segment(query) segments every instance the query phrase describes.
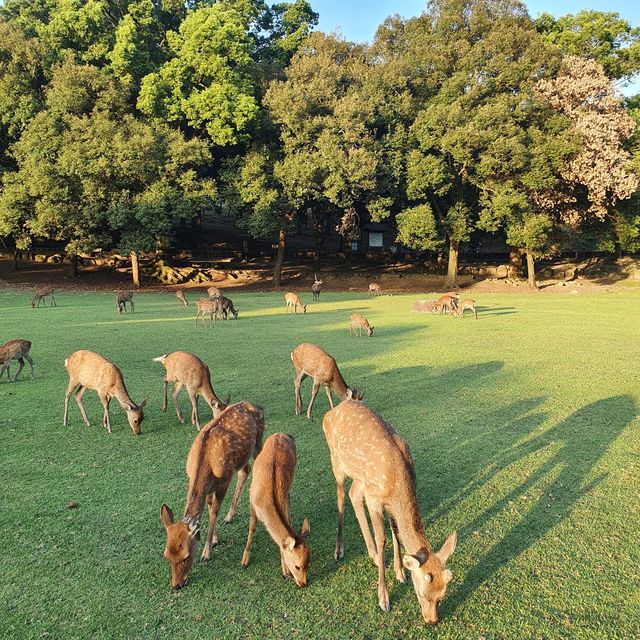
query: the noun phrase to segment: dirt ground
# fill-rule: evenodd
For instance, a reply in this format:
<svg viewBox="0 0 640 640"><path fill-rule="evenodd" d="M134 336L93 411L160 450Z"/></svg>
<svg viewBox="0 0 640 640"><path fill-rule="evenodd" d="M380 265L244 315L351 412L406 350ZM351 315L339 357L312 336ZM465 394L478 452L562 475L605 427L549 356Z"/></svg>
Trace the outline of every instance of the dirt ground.
<svg viewBox="0 0 640 640"><path fill-rule="evenodd" d="M78 291L112 291L131 287L131 270L106 267L81 267L78 277L73 277L68 265L20 261L18 270L14 269L12 260L0 258L0 289L29 289L46 284L54 286L57 290ZM369 282L378 282L385 294L406 292L424 293L443 291L443 275L421 275L415 265L385 265L363 262L355 264L336 262L322 264L321 275L324 291L367 291ZM271 263L253 261L248 264L230 264L224 270L227 276L209 283L172 285L166 285L143 277L141 289L157 291L181 289L204 292L211 284L229 291L272 291L271 276ZM621 273L607 276L545 279L538 282L540 293L553 293L574 294L582 292L605 292L640 284L640 279L629 278L627 274ZM529 291L526 282L505 279L460 276L459 291L474 295L486 293L523 293ZM288 264L283 271L283 288L302 291L309 289L314 278L312 266L308 264Z"/></svg>

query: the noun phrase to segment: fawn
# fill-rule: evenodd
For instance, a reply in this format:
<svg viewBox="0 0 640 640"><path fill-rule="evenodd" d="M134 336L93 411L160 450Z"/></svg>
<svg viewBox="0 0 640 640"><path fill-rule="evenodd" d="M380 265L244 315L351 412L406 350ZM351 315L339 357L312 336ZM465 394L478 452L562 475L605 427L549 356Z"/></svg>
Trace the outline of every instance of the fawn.
<svg viewBox="0 0 640 640"><path fill-rule="evenodd" d="M474 313L475 319L477 319L477 310L475 301L471 299L465 299L458 304L455 314L458 317L464 317L464 311L468 309Z"/></svg>
<svg viewBox="0 0 640 640"><path fill-rule="evenodd" d="M82 401L82 397L87 388L95 390L98 394L103 406L103 425L112 434L109 413L109 406L111 399L115 397L126 412L128 421L131 428L136 435L140 435L140 425L143 420L143 408L147 401L146 399L138 405L130 397L125 386L120 369L115 365L96 353L85 350L80 350L73 353L65 360L64 364L69 374L69 383L66 393L64 407L64 426L68 425L68 402L71 394L76 388L75 397L85 424L91 426Z"/></svg>
<svg viewBox="0 0 640 640"><path fill-rule="evenodd" d="M368 285L368 290L370 295L382 295L382 289L379 283L372 283Z"/></svg>
<svg viewBox="0 0 640 640"><path fill-rule="evenodd" d="M212 409L214 418L218 416L228 404L228 399L224 403L219 400L214 391L211 384L209 367L196 356L187 352L177 351L152 359L157 362L161 362L166 372L163 382L163 403L162 410L167 411L167 389L170 382L174 383L172 396L177 416L180 422L185 423L178 402L178 394L185 385L192 405L191 421L199 431L201 427L199 419L197 404L200 395Z"/></svg>
<svg viewBox="0 0 640 640"><path fill-rule="evenodd" d="M133 296L134 292L130 290L125 290L116 292L116 303L118 312L121 313L126 312L126 303L129 302L130 306L130 312L134 313L134 309Z"/></svg>
<svg viewBox="0 0 640 640"><path fill-rule="evenodd" d="M50 306L58 306L55 300L54 293L55 289L50 286L42 286L44 287L37 288L34 296L31 302L33 308L34 307L39 306L41 301L46 305L46 303L44 300L45 297L50 297Z"/></svg>
<svg viewBox="0 0 640 640"><path fill-rule="evenodd" d="M185 296L183 291L179 289L176 292L176 296L182 306L188 306L188 301Z"/></svg>
<svg viewBox="0 0 640 640"><path fill-rule="evenodd" d="M197 310L196 319L196 326L198 322L198 318L202 318L203 323L206 327L205 315L208 315L210 321L209 326L215 323L222 309L221 297L214 297L212 298L201 298L196 301Z"/></svg>
<svg viewBox="0 0 640 640"><path fill-rule="evenodd" d="M385 532L384 513L388 515L391 524L395 575L400 582L405 582L404 568L410 571L424 620L433 624L438 622L437 604L443 599L452 574L444 565L456 547L456 532L451 533L439 551L434 553L425 534L416 496L416 482L414 465L407 445L388 423L358 400L348 399L324 415L323 430L330 451L331 463L337 486L338 525L335 558L342 559L344 554L343 525L345 478L353 478L349 494L369 555L378 568L378 600L380 608L387 613L391 609L386 585L384 558ZM371 535L364 508L365 501L375 536L375 544ZM400 543L405 549L405 555L400 558Z"/></svg>
<svg viewBox="0 0 640 640"><path fill-rule="evenodd" d="M314 301L319 301L319 299L322 287L323 281L318 279L317 276L314 276L314 282L311 287Z"/></svg>
<svg viewBox="0 0 640 640"><path fill-rule="evenodd" d="M241 563L245 569L249 564L252 542L258 520L264 524L271 537L279 548L282 575L286 578L292 576L298 587L306 586L308 569L310 562L310 554L306 541L309 531L308 520L304 519L300 533L296 533L291 525L289 497L294 477L297 458L294 437L277 432L268 437L255 460L250 490L250 519L248 535Z"/></svg>
<svg viewBox="0 0 640 640"><path fill-rule="evenodd" d="M264 416L263 411L247 402L240 402L230 406L198 433L190 449L187 459L186 470L189 482L183 520L176 523L171 509L164 503L160 509L161 520L167 532L167 540L164 554L171 567L171 584L174 589L180 589L186 582L188 573L198 549L200 521L206 500L209 514L209 528L201 559L207 562L210 558L211 546L218 543L215 527L218 512L234 473L239 474L231 505L224 522L229 523L236 512L243 487L250 470L249 461L251 456L256 457L261 449L264 430Z"/></svg>
<svg viewBox="0 0 640 640"><path fill-rule="evenodd" d="M290 292L284 293L285 301L285 313L290 307L294 313L297 313L297 308L300 307L305 315L307 311L307 305L302 304L300 299L297 294Z"/></svg>
<svg viewBox="0 0 640 640"><path fill-rule="evenodd" d="M367 318L360 314L355 313L350 316L350 335L358 335L360 338L362 335L362 329L364 329L369 337L371 337L373 333L373 327L369 325Z"/></svg>
<svg viewBox="0 0 640 640"><path fill-rule="evenodd" d="M1 379L6 369L9 382L11 380L9 367L11 360L18 360L18 369L12 381L16 381L24 365L25 358L30 366L32 380L34 376L33 362L29 354L30 349L32 345L31 341L20 339L14 339L0 346L0 377Z"/></svg>
<svg viewBox="0 0 640 640"><path fill-rule="evenodd" d="M331 391L332 390L342 399L349 397L362 398L363 394L354 389L350 389L346 384L337 366L334 358L317 345L306 343L301 343L290 353L296 374L294 381L295 397L295 415L300 415L302 408L302 400L300 390L301 382L308 376L312 377L314 381L309 405L306 413L307 418L311 418L311 410L320 386L323 385L331 407L334 407Z"/></svg>

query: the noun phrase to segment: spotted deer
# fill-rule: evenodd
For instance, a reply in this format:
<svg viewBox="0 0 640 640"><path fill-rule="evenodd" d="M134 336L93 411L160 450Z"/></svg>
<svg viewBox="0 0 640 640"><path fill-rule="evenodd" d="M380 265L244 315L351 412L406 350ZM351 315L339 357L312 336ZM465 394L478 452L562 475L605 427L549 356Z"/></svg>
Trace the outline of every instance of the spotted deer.
<svg viewBox="0 0 640 640"><path fill-rule="evenodd" d="M188 306L188 301L185 296L184 292L182 290L178 289L176 292L176 296L178 300L182 306Z"/></svg>
<svg viewBox="0 0 640 640"><path fill-rule="evenodd" d="M125 290L116 292L116 303L118 312L121 313L126 312L126 303L129 302L130 308L130 312L134 313L134 305L133 298L134 292L130 290Z"/></svg>
<svg viewBox="0 0 640 640"><path fill-rule="evenodd" d="M82 401L82 397L87 388L95 390L100 398L103 406L103 426L112 434L109 412L110 399L115 398L126 412L129 424L134 434L140 435L140 426L143 420L143 408L147 401L146 399L138 405L131 399L125 386L121 371L118 367L98 354L87 350L80 350L73 353L65 359L64 365L69 374L69 382L65 397L63 426L68 426L68 404L71 393L75 390L74 396L86 425L91 426Z"/></svg>
<svg viewBox="0 0 640 640"><path fill-rule="evenodd" d="M372 283L368 285L368 290L370 295L381 295L382 293L382 289L379 283Z"/></svg>
<svg viewBox="0 0 640 640"><path fill-rule="evenodd" d="M0 346L0 377L1 379L6 369L8 381L11 381L10 371L9 368L11 360L18 360L18 369L12 381L16 381L24 365L26 359L30 366L32 380L34 377L33 361L29 355L29 352L32 345L30 341L22 339L14 339Z"/></svg>
<svg viewBox="0 0 640 640"><path fill-rule="evenodd" d="M163 401L162 410L166 411L168 403L167 392L169 383L174 383L172 396L177 416L180 422L184 424L184 419L182 415L178 401L178 394L185 385L192 405L191 421L199 431L201 427L198 412L198 399L201 395L205 401L211 408L215 419L226 407L229 401L223 402L216 396L211 384L209 367L195 355L181 351L177 351L152 359L163 364L165 371L163 383Z"/></svg>
<svg viewBox="0 0 640 640"><path fill-rule="evenodd" d="M201 318L204 325L206 326L205 316L209 316L209 326L215 323L222 309L221 300L218 296L211 298L201 298L196 301L197 312L196 317L196 326L198 322L198 318Z"/></svg>
<svg viewBox="0 0 640 640"><path fill-rule="evenodd" d="M210 286L207 290L208 297L211 299L214 298L222 297L222 293L221 293L220 289L215 286Z"/></svg>
<svg viewBox="0 0 640 640"><path fill-rule="evenodd" d="M284 293L285 301L285 313L291 308L294 313L297 313L297 308L300 307L305 315L307 311L307 305L303 305L300 299L297 294L290 292Z"/></svg>
<svg viewBox="0 0 640 640"><path fill-rule="evenodd" d="M302 343L291 352L291 357L296 373L294 381L295 397L295 412L298 416L302 411L302 401L300 389L301 383L308 375L314 379L309 406L306 413L307 418L311 418L311 410L320 386L323 385L331 407L334 407L331 391L335 392L341 400L349 397L362 398L363 394L347 386L338 368L334 358L316 344Z"/></svg>
<svg viewBox="0 0 640 640"><path fill-rule="evenodd" d="M50 306L57 306L54 295L55 289L50 286L44 286L36 289L35 294L31 301L32 307L39 307L41 301L46 307L45 297L50 297Z"/></svg>
<svg viewBox="0 0 640 640"><path fill-rule="evenodd" d="M256 457L261 449L264 430L264 412L246 401L231 405L198 433L190 449L186 464L186 471L189 481L184 516L180 522L175 522L173 513L167 505L163 504L160 511L161 519L167 533L166 545L164 554L171 568L171 584L174 589L180 589L186 582L188 573L198 549L201 516L206 502L208 506L209 526L207 537L201 557L202 561L210 560L211 546L217 544L216 523L218 512L233 476L237 472L238 478L230 508L224 522L229 523L235 515L244 484L250 471L249 461L251 456Z"/></svg>
<svg viewBox="0 0 640 640"><path fill-rule="evenodd" d="M373 333L373 327L369 325L368 319L362 315L357 313L355 313L350 316L350 335L358 335L360 338L362 335L362 330L364 329L369 337L371 337Z"/></svg>
<svg viewBox="0 0 640 640"><path fill-rule="evenodd" d="M424 620L432 625L438 622L438 604L443 598L453 574L444 566L456 547L456 531L450 534L439 551L434 552L425 534L416 496L416 481L414 465L407 445L387 422L359 401L351 399L344 401L324 415L323 430L330 451L331 463L337 486L338 527L335 554L336 560L344 558L343 526L345 479L352 478L349 495L370 557L378 569L378 600L380 608L387 613L391 609L386 585L384 557L385 533L384 515L386 512L391 524L395 575L398 581L405 582L405 569L409 570ZM376 542L371 535L364 508L366 502ZM400 558L400 544L405 548L405 554Z"/></svg>
<svg viewBox="0 0 640 640"><path fill-rule="evenodd" d="M477 310L475 301L471 299L465 299L459 303L455 312L456 317L464 317L464 311L468 309L474 313L475 319L477 319Z"/></svg>
<svg viewBox="0 0 640 640"><path fill-rule="evenodd" d="M311 287L314 301L319 301L321 291L322 287L323 281L318 279L317 276L314 276L314 282Z"/></svg>
<svg viewBox="0 0 640 640"><path fill-rule="evenodd" d="M306 541L309 531L308 519L303 520L300 533L296 533L291 525L289 498L294 477L297 458L294 437L277 432L267 438L260 453L255 459L250 490L250 519L248 535L241 563L244 569L249 565L253 537L258 521L262 522L279 549L281 570L283 577L292 577L298 587L306 586L308 569L310 562L310 553Z"/></svg>

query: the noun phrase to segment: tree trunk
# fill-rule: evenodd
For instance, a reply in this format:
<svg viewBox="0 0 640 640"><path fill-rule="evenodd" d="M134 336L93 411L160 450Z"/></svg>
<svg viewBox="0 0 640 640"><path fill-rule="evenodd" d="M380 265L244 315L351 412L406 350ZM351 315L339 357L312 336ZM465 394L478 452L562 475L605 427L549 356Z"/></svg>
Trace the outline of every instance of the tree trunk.
<svg viewBox="0 0 640 640"><path fill-rule="evenodd" d="M454 288L457 284L457 274L459 250L459 242L451 240L450 242L448 263L447 272L444 283L444 288L449 289Z"/></svg>
<svg viewBox="0 0 640 640"><path fill-rule="evenodd" d="M13 259L14 270L18 270L19 269L18 256L18 249L14 250Z"/></svg>
<svg viewBox="0 0 640 640"><path fill-rule="evenodd" d="M282 270L284 259L286 243L286 235L284 230L280 229L278 236L278 242L273 274L273 287L278 289L281 285Z"/></svg>
<svg viewBox="0 0 640 640"><path fill-rule="evenodd" d="M78 256L75 252L71 256L70 266L71 270L71 273L73 277L77 277L78 275Z"/></svg>
<svg viewBox="0 0 640 640"><path fill-rule="evenodd" d="M522 250L518 248L510 247L509 259L508 272L508 278L512 280L520 279L523 275L522 266Z"/></svg>
<svg viewBox="0 0 640 640"><path fill-rule="evenodd" d="M528 251L526 252L527 268L528 284L532 289L537 289L537 285L535 271L535 265L534 256Z"/></svg>
<svg viewBox="0 0 640 640"><path fill-rule="evenodd" d="M131 263L132 267L132 274L133 284L136 288L140 286L139 271L139 267L138 256L136 252L132 251L130 254Z"/></svg>

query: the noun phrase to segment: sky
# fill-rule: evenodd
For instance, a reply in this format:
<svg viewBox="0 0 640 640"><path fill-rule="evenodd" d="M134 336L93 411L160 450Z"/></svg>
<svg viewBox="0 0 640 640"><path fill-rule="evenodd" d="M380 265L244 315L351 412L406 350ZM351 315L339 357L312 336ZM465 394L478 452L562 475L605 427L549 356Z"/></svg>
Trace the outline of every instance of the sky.
<svg viewBox="0 0 640 640"><path fill-rule="evenodd" d="M406 18L418 15L426 8L426 0L310 0L312 7L320 16L318 28L324 32L340 31L346 39L359 42L372 40L377 28L388 15L398 14ZM640 2L628 0L564 0L560 3L550 0L524 0L533 19L540 13L547 12L555 16L565 15L569 13L576 13L583 9L587 9L618 13L633 26L640 26ZM640 80L625 88L619 87L625 95L632 95L640 92Z"/></svg>

